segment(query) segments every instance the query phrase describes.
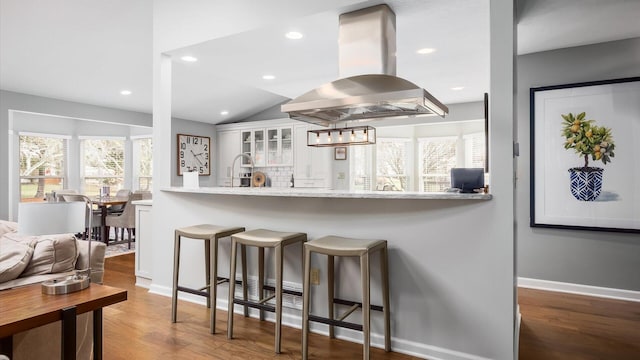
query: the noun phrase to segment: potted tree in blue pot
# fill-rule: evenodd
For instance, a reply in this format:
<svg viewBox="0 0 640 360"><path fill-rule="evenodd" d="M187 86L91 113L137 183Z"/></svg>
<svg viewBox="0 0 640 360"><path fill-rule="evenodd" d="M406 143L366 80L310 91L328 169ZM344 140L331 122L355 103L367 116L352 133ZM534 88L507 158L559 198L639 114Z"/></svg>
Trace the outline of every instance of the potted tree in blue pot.
<svg viewBox="0 0 640 360"><path fill-rule="evenodd" d="M587 114L583 112L574 116L571 112L565 115L561 115L563 119L562 134L566 139L564 146L565 149L573 149L579 156L584 158L584 166L571 168L569 169L571 185L570 189L572 194L577 200L584 201L593 201L598 198L601 192L604 168L589 167L589 157L593 161L600 161L604 164L611 162L611 158L614 157L614 143L612 137L610 128L595 125L595 120L585 120Z"/></svg>

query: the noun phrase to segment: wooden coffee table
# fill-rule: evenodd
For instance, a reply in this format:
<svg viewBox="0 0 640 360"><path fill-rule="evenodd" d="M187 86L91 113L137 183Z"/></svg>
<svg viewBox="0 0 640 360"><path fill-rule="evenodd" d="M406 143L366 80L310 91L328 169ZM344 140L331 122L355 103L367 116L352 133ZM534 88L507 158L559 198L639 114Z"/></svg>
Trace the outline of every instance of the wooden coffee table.
<svg viewBox="0 0 640 360"><path fill-rule="evenodd" d="M37 284L8 290L0 291L0 354L4 354L12 358L12 338L14 334L50 323L61 320L62 359L76 359L76 315L93 311L93 347L94 359L102 360L102 308L106 306L127 300L127 290L92 283L87 289L64 295L52 295L42 294L41 285Z"/></svg>

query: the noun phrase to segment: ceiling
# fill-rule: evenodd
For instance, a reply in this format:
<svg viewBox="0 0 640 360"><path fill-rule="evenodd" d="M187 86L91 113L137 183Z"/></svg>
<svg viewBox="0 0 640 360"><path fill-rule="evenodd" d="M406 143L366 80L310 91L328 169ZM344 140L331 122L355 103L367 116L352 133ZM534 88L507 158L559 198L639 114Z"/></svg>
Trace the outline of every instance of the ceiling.
<svg viewBox="0 0 640 360"><path fill-rule="evenodd" d="M0 89L123 109L150 113L152 108L152 73L153 1L1 0L0 5ZM310 15L293 21L273 23L261 28L231 35L169 52L173 59L172 113L175 117L211 123L238 121L338 78L338 14L378 4L383 1L364 1L356 4ZM423 87L445 104L480 100L489 87L489 0L390 0L385 2L395 11L397 26L397 74ZM522 54L640 36L637 20L640 9L639 0L518 0L518 52ZM284 38L284 33L295 29L305 36L295 41ZM435 52L425 55L416 54L416 50L426 47L435 48ZM179 59L186 54L198 57L198 62L188 63ZM119 95L123 89L132 90L131 96ZM263 80L265 74L275 75L275 80ZM230 17L243 15L230 12ZM451 90L455 87L465 87L461 90ZM220 115L224 109L229 115Z"/></svg>

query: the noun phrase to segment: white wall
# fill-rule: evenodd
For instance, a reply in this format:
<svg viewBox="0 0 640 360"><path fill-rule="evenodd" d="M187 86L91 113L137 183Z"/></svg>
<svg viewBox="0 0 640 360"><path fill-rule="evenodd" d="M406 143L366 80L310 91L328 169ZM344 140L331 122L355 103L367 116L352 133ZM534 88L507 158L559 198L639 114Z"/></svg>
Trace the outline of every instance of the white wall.
<svg viewBox="0 0 640 360"><path fill-rule="evenodd" d="M636 275L640 267L640 234L625 234L621 233L535 228L529 227L530 185L530 111L529 89L535 87L640 76L640 38L563 49L518 56L518 109L519 137L521 154L518 169L519 177L517 193L518 211L518 250L519 276L529 278L621 289L640 291L640 276ZM636 153L640 153L640 143L636 142Z"/></svg>
<svg viewBox="0 0 640 360"><path fill-rule="evenodd" d="M515 295L513 171L512 145L514 136L513 75L514 49L514 10L512 1L492 0L491 6L491 127L490 125L493 197L491 201L414 201L302 199L180 194L159 191L171 184L172 170L168 159L171 153L171 62L160 52L168 50L167 44L184 46L222 34L224 24L230 25L230 30L247 25L244 18L215 3L194 2L193 7L173 8L168 1L155 2L154 9L154 145L154 198L154 269L152 290L169 295L172 279L173 231L178 227L202 222L308 232L310 239L330 233L348 236L386 238L390 243L392 296L393 346L398 351L444 359L510 359L514 357ZM202 244L184 244L183 253L188 262L181 270L181 278L187 286L203 282ZM298 247L288 254L285 280L296 280L300 260ZM267 12L292 16L287 10L265 3ZM341 281L347 287L357 281L354 273L346 272ZM165 41L159 39L177 28L181 34ZM321 294L314 294L313 300L319 307L324 302ZM220 253L222 257L230 251L223 245ZM167 28L167 19L173 19ZM227 264L221 264L221 272Z"/></svg>
<svg viewBox="0 0 640 360"><path fill-rule="evenodd" d="M9 189L9 151L11 142L8 132L11 127L9 114L11 110L48 114L72 118L97 120L115 123L147 127L151 126L151 118L150 114L115 109L36 96L0 90L0 140L0 186L0 219L9 219L9 192L13 191L15 194L15 189Z"/></svg>

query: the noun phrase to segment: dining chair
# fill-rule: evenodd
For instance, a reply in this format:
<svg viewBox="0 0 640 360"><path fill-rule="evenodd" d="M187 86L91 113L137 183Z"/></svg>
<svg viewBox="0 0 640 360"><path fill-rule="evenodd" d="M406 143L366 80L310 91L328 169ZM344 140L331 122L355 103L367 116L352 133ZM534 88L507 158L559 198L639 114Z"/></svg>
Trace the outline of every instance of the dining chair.
<svg viewBox="0 0 640 360"><path fill-rule="evenodd" d="M118 239L118 233L117 229L121 228L121 241L124 241L124 229L126 229L128 234L128 247L131 248L132 234L135 234L135 205L131 204L133 201L142 200L142 194L134 194L129 195L128 201L124 206L123 212L119 215L111 214L106 216L105 222L107 233L108 235L110 227L116 228L115 235L116 233L116 242Z"/></svg>
<svg viewBox="0 0 640 360"><path fill-rule="evenodd" d="M124 209L124 205L113 205L107 209L108 214L120 214L122 213ZM115 197L119 198L123 198L128 197L132 194L131 190L127 189L121 189L116 192L116 193Z"/></svg>

